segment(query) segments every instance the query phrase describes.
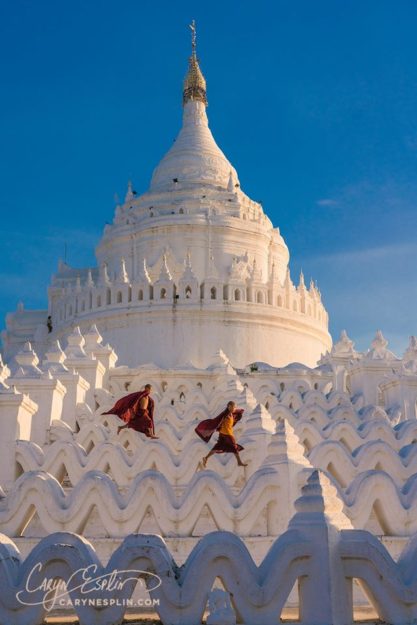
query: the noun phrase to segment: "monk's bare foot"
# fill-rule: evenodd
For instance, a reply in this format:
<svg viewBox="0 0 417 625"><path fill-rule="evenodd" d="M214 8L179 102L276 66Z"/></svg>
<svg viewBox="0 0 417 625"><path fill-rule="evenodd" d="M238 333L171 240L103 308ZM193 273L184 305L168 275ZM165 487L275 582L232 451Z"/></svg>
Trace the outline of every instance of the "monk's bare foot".
<svg viewBox="0 0 417 625"><path fill-rule="evenodd" d="M202 460L202 465L204 469L206 468L207 460L207 459L205 456Z"/></svg>
<svg viewBox="0 0 417 625"><path fill-rule="evenodd" d="M248 466L248 463L238 462L238 466L244 466L242 467Z"/></svg>
<svg viewBox="0 0 417 625"><path fill-rule="evenodd" d="M155 439L159 439L159 437L155 435L151 435L150 438Z"/></svg>

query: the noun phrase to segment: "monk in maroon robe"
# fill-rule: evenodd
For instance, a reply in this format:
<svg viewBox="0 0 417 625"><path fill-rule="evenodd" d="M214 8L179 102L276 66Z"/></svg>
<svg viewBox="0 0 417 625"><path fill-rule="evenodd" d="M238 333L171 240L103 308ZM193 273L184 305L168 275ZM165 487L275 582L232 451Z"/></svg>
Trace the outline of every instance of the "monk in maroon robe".
<svg viewBox="0 0 417 625"><path fill-rule="evenodd" d="M194 430L207 444L215 430L219 432L219 437L217 442L207 455L201 461L205 469L208 458L216 453L233 453L237 460L238 466L247 466L247 463L243 463L240 457L239 452L244 449L241 445L237 444L233 434L233 427L242 417L244 409L236 409L236 404L232 401L227 404L226 409L215 418L202 421Z"/></svg>
<svg viewBox="0 0 417 625"><path fill-rule="evenodd" d="M118 427L118 433L123 429L128 427L143 433L150 438L154 439L159 438L155 434L153 414L154 412L154 401L150 395L152 388L151 384L146 384L144 390L140 392L132 393L118 400L111 410L102 414L114 414L124 421L125 425Z"/></svg>

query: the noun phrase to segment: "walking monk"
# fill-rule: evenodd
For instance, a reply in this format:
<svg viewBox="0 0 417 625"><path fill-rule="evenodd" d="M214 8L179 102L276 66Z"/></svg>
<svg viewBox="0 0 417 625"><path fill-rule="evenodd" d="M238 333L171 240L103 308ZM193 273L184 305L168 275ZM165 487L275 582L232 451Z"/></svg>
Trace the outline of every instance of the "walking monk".
<svg viewBox="0 0 417 625"><path fill-rule="evenodd" d="M233 434L233 427L242 417L244 410L236 408L236 403L230 400L227 405L226 409L215 418L202 421L195 429L195 432L201 437L203 441L207 443L215 431L219 431L219 437L217 442L207 455L202 460L203 467L205 468L209 457L216 453L233 453L237 460L238 466L247 466L247 463L243 463L240 457L239 453L243 448L241 445L237 444Z"/></svg>
<svg viewBox="0 0 417 625"><path fill-rule="evenodd" d="M118 400L113 408L102 414L114 414L124 421L125 425L118 427L118 433L125 428L130 428L143 433L150 438L155 439L160 438L155 435L153 414L154 412L154 401L150 395L152 388L151 384L146 384L143 391L132 393Z"/></svg>

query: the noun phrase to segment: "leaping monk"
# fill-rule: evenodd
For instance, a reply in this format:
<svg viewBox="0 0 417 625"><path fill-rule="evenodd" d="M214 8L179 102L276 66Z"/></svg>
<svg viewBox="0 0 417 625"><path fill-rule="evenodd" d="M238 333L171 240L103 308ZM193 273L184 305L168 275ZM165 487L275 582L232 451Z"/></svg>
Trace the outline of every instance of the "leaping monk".
<svg viewBox="0 0 417 625"><path fill-rule="evenodd" d="M114 406L107 412L102 414L114 414L124 421L124 425L118 427L117 433L126 428L130 428L143 433L148 437L154 439L160 438L155 435L153 413L154 415L154 401L150 395L152 388L151 384L146 384L143 391L132 393L118 400Z"/></svg>
<svg viewBox="0 0 417 625"><path fill-rule="evenodd" d="M214 453L233 453L239 466L248 466L241 460L239 452L244 449L241 445L237 444L233 434L233 427L242 417L244 410L236 408L236 403L230 400L227 405L226 409L215 418L202 421L194 430L202 440L207 443L215 431L219 431L219 437L217 442L209 452L202 460L203 467L205 468L208 460Z"/></svg>

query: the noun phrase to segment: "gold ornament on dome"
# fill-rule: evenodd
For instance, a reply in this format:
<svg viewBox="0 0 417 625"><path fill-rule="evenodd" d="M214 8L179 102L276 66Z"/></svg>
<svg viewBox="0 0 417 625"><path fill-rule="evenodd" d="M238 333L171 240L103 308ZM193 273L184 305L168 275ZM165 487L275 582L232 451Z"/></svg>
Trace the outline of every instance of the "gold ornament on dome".
<svg viewBox="0 0 417 625"><path fill-rule="evenodd" d="M192 54L189 59L189 66L187 74L184 80L183 99L183 105L190 101L202 101L207 107L206 82L199 66L196 50L196 32L195 21L193 20L190 26L191 32Z"/></svg>

